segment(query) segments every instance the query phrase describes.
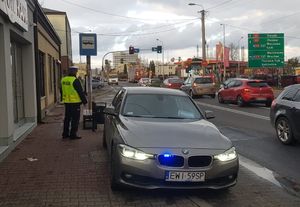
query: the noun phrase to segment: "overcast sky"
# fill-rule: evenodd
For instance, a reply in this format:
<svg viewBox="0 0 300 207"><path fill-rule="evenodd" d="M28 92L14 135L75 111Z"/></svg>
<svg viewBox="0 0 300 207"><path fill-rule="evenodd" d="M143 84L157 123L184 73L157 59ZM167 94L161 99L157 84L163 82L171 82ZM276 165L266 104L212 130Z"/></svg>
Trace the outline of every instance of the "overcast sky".
<svg viewBox="0 0 300 207"><path fill-rule="evenodd" d="M300 55L300 29L299 25L300 11L300 0L221 0L168 0L39 0L43 7L67 12L72 31L73 62L79 62L79 36L78 32L92 32L98 34L98 56L92 58L92 67L101 67L101 59L106 52L118 50L127 50L130 45L142 49L148 49L159 44L158 39L163 42L165 50L165 62L170 60L172 57L185 59L197 55L197 44L201 47L201 27L200 15L198 11L203 9L207 10L206 17L206 37L209 48L209 56L215 56L215 47L216 43L223 40L223 29L219 24L225 24L226 41L226 45L230 43L247 47L247 35L254 32L265 33L285 33L285 49L286 59ZM161 60L161 55L145 51L140 52L140 57L150 60ZM188 6L191 2L196 3L203 6ZM201 57L201 49L200 47L199 52ZM241 37L245 37L240 41Z"/></svg>

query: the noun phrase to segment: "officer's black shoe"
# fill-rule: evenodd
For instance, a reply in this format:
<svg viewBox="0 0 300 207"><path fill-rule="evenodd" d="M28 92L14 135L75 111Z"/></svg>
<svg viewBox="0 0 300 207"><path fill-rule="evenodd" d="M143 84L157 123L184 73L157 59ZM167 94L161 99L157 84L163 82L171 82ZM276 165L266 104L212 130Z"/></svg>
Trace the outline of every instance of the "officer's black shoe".
<svg viewBox="0 0 300 207"><path fill-rule="evenodd" d="M70 139L81 139L82 137L75 135L76 136L71 136Z"/></svg>
<svg viewBox="0 0 300 207"><path fill-rule="evenodd" d="M68 135L62 135L62 139L66 139L71 137Z"/></svg>

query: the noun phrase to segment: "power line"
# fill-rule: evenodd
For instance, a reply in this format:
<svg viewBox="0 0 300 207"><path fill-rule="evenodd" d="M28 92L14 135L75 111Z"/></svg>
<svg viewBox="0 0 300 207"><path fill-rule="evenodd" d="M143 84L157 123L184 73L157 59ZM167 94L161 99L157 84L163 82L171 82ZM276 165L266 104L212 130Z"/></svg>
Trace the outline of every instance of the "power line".
<svg viewBox="0 0 300 207"><path fill-rule="evenodd" d="M86 9L87 10L92 11L94 12L103 14L116 17L130 19L128 20L135 21L139 21L137 22L144 21L174 21L189 20L193 20L191 19L159 19L152 19L140 18L125 16L111 13L96 9L84 6L85 5L75 3L67 0L60 0L68 4L82 8Z"/></svg>
<svg viewBox="0 0 300 207"><path fill-rule="evenodd" d="M211 10L219 7L223 5L231 2L233 0L229 0L222 2L214 6L207 8L207 10Z"/></svg>

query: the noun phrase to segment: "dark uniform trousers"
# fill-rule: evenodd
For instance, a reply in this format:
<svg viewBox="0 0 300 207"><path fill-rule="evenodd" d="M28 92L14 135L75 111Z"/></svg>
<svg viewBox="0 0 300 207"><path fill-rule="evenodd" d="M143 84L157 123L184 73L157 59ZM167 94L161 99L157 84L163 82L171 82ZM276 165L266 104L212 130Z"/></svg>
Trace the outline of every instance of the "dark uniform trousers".
<svg viewBox="0 0 300 207"><path fill-rule="evenodd" d="M71 137L77 136L78 127L80 118L80 103L65 103L65 112L64 127L63 136L66 137L70 136ZM71 132L70 129L70 122L71 124Z"/></svg>

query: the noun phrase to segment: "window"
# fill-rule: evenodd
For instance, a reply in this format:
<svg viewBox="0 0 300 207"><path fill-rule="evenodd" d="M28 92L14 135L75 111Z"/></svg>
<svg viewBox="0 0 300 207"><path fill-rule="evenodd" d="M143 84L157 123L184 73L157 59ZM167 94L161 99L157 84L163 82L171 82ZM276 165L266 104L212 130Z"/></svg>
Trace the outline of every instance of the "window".
<svg viewBox="0 0 300 207"><path fill-rule="evenodd" d="M295 96L297 92L297 89L295 88L290 88L288 89L286 90L288 91L285 91L283 96L282 97L283 100L287 100L292 101Z"/></svg>
<svg viewBox="0 0 300 207"><path fill-rule="evenodd" d="M235 87L239 87L243 85L243 82L239 80L236 80L234 86Z"/></svg>
<svg viewBox="0 0 300 207"><path fill-rule="evenodd" d="M266 82L256 81L250 81L252 82L248 82L247 85L253 87L257 88L264 87L268 87L268 84Z"/></svg>
<svg viewBox="0 0 300 207"><path fill-rule="evenodd" d="M48 77L49 83L49 92L52 93L53 93L53 69L54 71L53 64L53 60L52 56L48 55L48 62L49 74L48 72L49 79Z"/></svg>
<svg viewBox="0 0 300 207"><path fill-rule="evenodd" d="M295 102L300 102L300 91L299 89L294 99Z"/></svg>
<svg viewBox="0 0 300 207"><path fill-rule="evenodd" d="M181 96L160 94L131 94L126 97L126 100L124 106L122 115L127 116L137 117L158 118L181 119L201 119L202 117L200 113L189 97L185 96Z"/></svg>
<svg viewBox="0 0 300 207"><path fill-rule="evenodd" d="M206 78L202 77L204 78L196 78L194 82L198 84L206 84L213 83L213 82L212 78L206 77L208 78L204 77Z"/></svg>
<svg viewBox="0 0 300 207"><path fill-rule="evenodd" d="M123 91L124 90L120 90L116 95L113 100L112 103L112 104L116 109L117 105L117 104L119 97Z"/></svg>
<svg viewBox="0 0 300 207"><path fill-rule="evenodd" d="M228 88L236 87L235 86L236 81L234 80L233 80L229 82L227 86L228 86Z"/></svg>

